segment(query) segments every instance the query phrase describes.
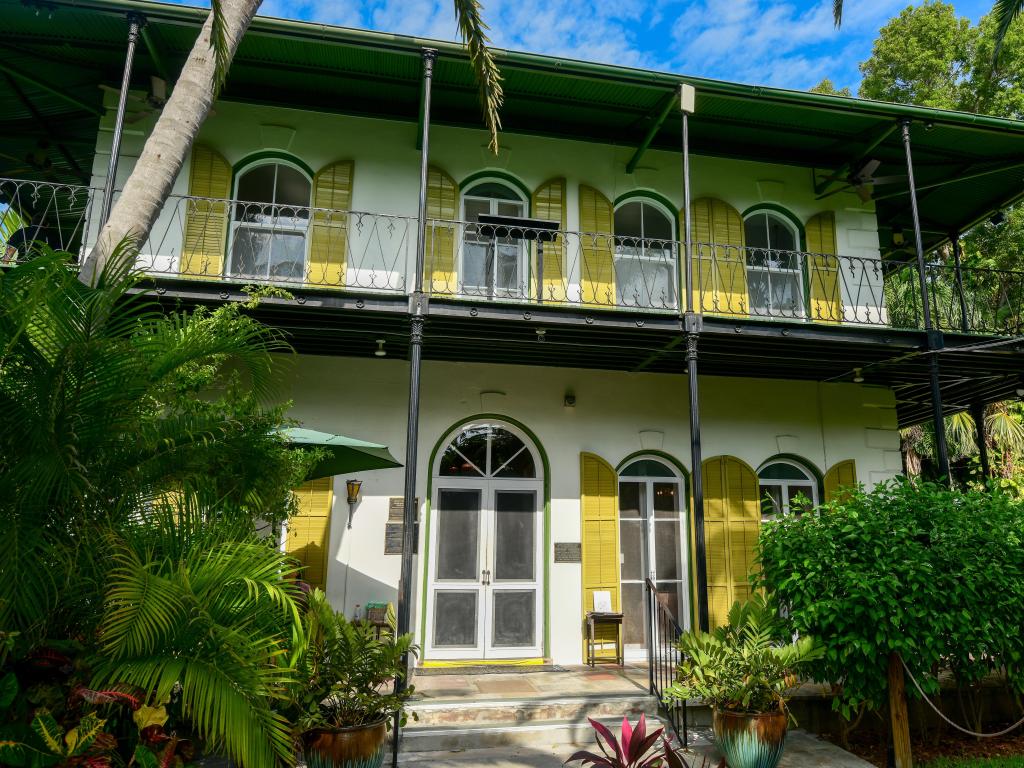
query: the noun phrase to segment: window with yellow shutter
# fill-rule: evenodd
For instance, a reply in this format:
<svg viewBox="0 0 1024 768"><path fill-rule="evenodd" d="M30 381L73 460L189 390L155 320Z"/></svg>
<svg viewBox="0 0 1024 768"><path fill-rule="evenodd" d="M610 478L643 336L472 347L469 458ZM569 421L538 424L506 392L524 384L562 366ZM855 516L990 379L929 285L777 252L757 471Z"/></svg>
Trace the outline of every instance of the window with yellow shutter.
<svg viewBox="0 0 1024 768"><path fill-rule="evenodd" d="M303 566L301 578L313 587L326 588L328 556L330 545L330 523L333 500L333 478L322 478L305 483L293 491L296 496L298 512L287 520L285 533L284 550Z"/></svg>

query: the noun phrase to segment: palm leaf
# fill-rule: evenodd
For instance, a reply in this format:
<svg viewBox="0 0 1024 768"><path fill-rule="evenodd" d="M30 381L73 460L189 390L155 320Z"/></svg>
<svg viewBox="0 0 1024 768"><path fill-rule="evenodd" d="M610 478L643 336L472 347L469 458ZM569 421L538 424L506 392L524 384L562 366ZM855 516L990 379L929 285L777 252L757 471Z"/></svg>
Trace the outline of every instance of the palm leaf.
<svg viewBox="0 0 1024 768"><path fill-rule="evenodd" d="M464 42L467 47L478 85L480 101L485 125L490 135L489 149L496 155L499 147L498 136L501 126L499 112L504 100L502 78L492 53L489 48L488 27L481 17L481 6L479 0L454 0L457 23Z"/></svg>

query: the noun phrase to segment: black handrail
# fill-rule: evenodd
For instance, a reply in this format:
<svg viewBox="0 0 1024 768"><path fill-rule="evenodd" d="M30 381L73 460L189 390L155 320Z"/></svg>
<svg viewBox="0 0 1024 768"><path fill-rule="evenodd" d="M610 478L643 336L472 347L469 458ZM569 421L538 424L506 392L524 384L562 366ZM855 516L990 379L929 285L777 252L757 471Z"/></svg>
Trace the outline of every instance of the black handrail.
<svg viewBox="0 0 1024 768"><path fill-rule="evenodd" d="M681 659L677 641L683 631L675 617L658 591L656 584L649 577L646 582L647 615L649 620L648 633L649 690L651 694L657 697L660 715L669 723L684 747L688 746L688 725L686 701L669 703L665 702L665 690L674 682L678 665Z"/></svg>

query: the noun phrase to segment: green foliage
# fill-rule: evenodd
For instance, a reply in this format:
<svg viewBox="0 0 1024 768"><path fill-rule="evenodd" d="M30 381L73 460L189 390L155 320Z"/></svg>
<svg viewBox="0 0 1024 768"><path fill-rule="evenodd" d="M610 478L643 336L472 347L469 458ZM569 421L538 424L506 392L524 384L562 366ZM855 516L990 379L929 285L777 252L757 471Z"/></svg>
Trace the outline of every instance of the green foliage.
<svg viewBox="0 0 1024 768"><path fill-rule="evenodd" d="M595 740L601 754L580 749L567 759L564 764L578 762L583 766L593 766L597 768L688 768L691 764L682 756L682 749L674 748L671 743L671 737L664 733L665 728L658 728L648 733L645 715L641 714L636 726L631 726L627 718L623 718L620 734L618 740L608 727L593 718L587 718L595 732ZM701 766L708 766L707 758L703 756Z"/></svg>
<svg viewBox="0 0 1024 768"><path fill-rule="evenodd" d="M779 616L775 602L756 594L746 603L735 602L729 613L729 623L711 633L696 631L686 633L677 641L682 657L675 683L666 690L666 697L679 700L698 698L720 710L750 713L763 713L785 709L785 692L796 684L795 672L804 665L821 657L824 649L808 634L794 640Z"/></svg>
<svg viewBox="0 0 1024 768"><path fill-rule="evenodd" d="M296 664L300 681L290 704L290 715L300 730L306 731L320 727L343 727L370 724L402 712L404 705L415 690L411 685L396 693L388 688L396 678L406 676L405 658L408 653L414 655L417 651L409 634L394 638L387 633L378 638L376 629L367 622L349 622L343 614L332 609L321 589L315 589L309 596L303 619L306 642Z"/></svg>
<svg viewBox="0 0 1024 768"><path fill-rule="evenodd" d="M852 92L849 86L837 89L831 79L826 78L809 90L814 93L847 97L852 97Z"/></svg>
<svg viewBox="0 0 1024 768"><path fill-rule="evenodd" d="M1012 688L1024 692L1024 639L1020 632L1020 607L1024 602L1024 506L993 485L986 489L957 490L931 483L912 484L902 478L879 486L869 494L860 489L820 508L820 513L782 519L763 525L759 545L759 586L772 591L786 611L790 630L820 638L826 653L807 668L815 679L837 684L839 695L834 704L847 718L862 705L875 710L886 701L886 670L889 653L899 653L930 694L937 686L933 671L940 665L951 670L960 685L969 686L997 668L1005 672Z"/></svg>
<svg viewBox="0 0 1024 768"><path fill-rule="evenodd" d="M1009 756L1005 757L977 758L955 757L946 757L928 761L922 764L922 768L1024 768L1024 757L1018 756Z"/></svg>

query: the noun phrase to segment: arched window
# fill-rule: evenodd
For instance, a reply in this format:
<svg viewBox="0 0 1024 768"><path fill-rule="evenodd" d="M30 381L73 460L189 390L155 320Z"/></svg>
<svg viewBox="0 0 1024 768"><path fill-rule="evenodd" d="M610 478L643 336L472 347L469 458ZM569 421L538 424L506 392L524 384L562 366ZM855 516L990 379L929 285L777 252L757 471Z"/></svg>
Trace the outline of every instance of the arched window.
<svg viewBox="0 0 1024 768"><path fill-rule="evenodd" d="M641 457L629 463L619 473L619 503L621 602L624 611L623 636L627 653L640 655L647 646L648 623L645 618L644 583L648 577L654 580L663 599L681 625L688 621L688 610L686 584L685 539L683 484L677 472L661 460L651 457Z"/></svg>
<svg viewBox="0 0 1024 768"><path fill-rule="evenodd" d="M301 169L282 160L269 160L248 167L237 176L232 224L231 262L228 272L234 276L289 281L301 280L305 277L307 235L311 194L311 180Z"/></svg>
<svg viewBox="0 0 1024 768"><path fill-rule="evenodd" d="M799 235L795 226L785 217L772 210L759 210L748 214L744 220L744 231L747 250L747 280L751 314L775 317L805 317L805 307L804 256L799 251Z"/></svg>
<svg viewBox="0 0 1024 768"><path fill-rule="evenodd" d="M537 478L536 463L532 452L522 439L510 431L496 425L482 424L468 427L454 438L443 453L438 466L438 475L442 477L511 478Z"/></svg>
<svg viewBox="0 0 1024 768"><path fill-rule="evenodd" d="M618 305L651 308L672 308L676 307L677 281L673 219L660 205L648 200L633 199L619 205L614 214L615 248L615 280Z"/></svg>
<svg viewBox="0 0 1024 768"><path fill-rule="evenodd" d="M481 215L524 217L528 208L526 202L517 190L500 180L484 180L470 186L463 195L463 219L467 224L462 250L461 285L463 294L506 298L527 296L526 247L521 239L493 236L479 225Z"/></svg>
<svg viewBox="0 0 1024 768"><path fill-rule="evenodd" d="M769 520L781 516L792 514L799 515L819 504L818 482L812 472L798 462L787 459L775 459L767 463L759 470L760 494L762 501L762 520ZM796 500L800 495L810 500L810 505L797 503Z"/></svg>

